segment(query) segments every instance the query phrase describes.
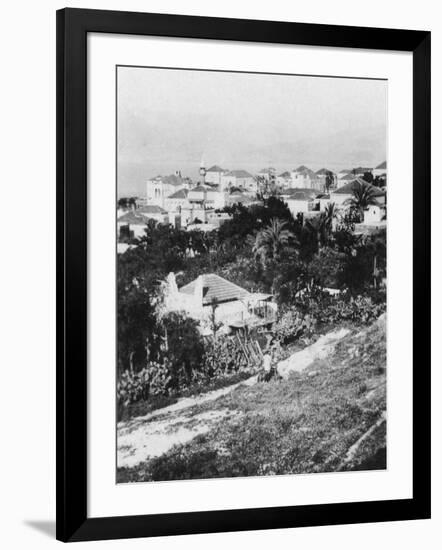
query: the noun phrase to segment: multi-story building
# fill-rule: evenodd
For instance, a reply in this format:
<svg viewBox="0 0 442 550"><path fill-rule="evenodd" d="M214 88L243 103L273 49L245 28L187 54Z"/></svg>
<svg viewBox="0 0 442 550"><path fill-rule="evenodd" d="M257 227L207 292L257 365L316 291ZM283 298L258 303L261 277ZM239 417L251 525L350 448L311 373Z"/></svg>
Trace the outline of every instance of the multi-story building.
<svg viewBox="0 0 442 550"><path fill-rule="evenodd" d="M316 189L320 183L318 179L315 175L314 171L303 165L302 165L295 169L291 173L291 188Z"/></svg>
<svg viewBox="0 0 442 550"><path fill-rule="evenodd" d="M146 189L147 205L155 205L165 208L165 199L177 191L186 187L187 185L185 179L181 177L181 173L177 172L176 174L167 176L160 176L150 179L146 182Z"/></svg>
<svg viewBox="0 0 442 550"><path fill-rule="evenodd" d="M221 176L221 187L224 192L234 187L237 188L241 188L245 191L249 193L256 193L258 190L258 185L256 180L253 175L248 172L244 170L233 170Z"/></svg>
<svg viewBox="0 0 442 550"><path fill-rule="evenodd" d="M228 173L229 171L225 169L224 169L217 165L214 165L205 171L205 183L220 185L221 185L222 181L221 182L222 178L223 175Z"/></svg>
<svg viewBox="0 0 442 550"><path fill-rule="evenodd" d="M179 213L182 208L188 207L189 203L188 197L189 191L183 188L176 191L167 197L166 197L164 202L165 204L165 210L169 213Z"/></svg>
<svg viewBox="0 0 442 550"><path fill-rule="evenodd" d="M291 173L288 171L284 171L276 177L276 184L277 188L282 189L282 190L290 188L292 179L291 178Z"/></svg>
<svg viewBox="0 0 442 550"><path fill-rule="evenodd" d="M326 168L321 168L320 170L316 171L315 176L319 181L320 186L322 191L326 191L333 188L336 188L337 184L337 175L332 171Z"/></svg>

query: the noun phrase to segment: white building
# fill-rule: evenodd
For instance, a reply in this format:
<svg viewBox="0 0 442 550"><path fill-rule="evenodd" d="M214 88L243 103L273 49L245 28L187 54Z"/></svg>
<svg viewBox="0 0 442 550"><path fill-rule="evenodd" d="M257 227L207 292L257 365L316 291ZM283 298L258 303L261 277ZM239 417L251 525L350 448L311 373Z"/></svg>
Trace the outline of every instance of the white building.
<svg viewBox="0 0 442 550"><path fill-rule="evenodd" d="M361 177L365 174L368 173L372 173L373 169L372 167L366 167L361 166L354 168L351 170L351 174L355 177Z"/></svg>
<svg viewBox="0 0 442 550"><path fill-rule="evenodd" d="M187 208L189 205L188 197L189 191L184 188L176 191L167 197L166 197L164 202L165 204L164 209L169 213L179 213L182 208Z"/></svg>
<svg viewBox="0 0 442 550"><path fill-rule="evenodd" d="M156 205L165 208L165 199L177 191L187 186L185 179L182 178L179 172L174 175L164 176L158 176L147 181L146 184L146 199L148 205Z"/></svg>
<svg viewBox="0 0 442 550"><path fill-rule="evenodd" d="M379 176L380 177L386 177L387 173L387 162L385 161L376 166L376 167L372 172L373 176L375 177Z"/></svg>
<svg viewBox="0 0 442 550"><path fill-rule="evenodd" d="M295 169L291 173L291 188L317 189L320 190L318 186L320 182L313 171L307 167L302 165Z"/></svg>
<svg viewBox="0 0 442 550"><path fill-rule="evenodd" d="M213 317L218 326L217 331L226 333L238 329L270 325L276 320L277 305L273 302L271 294L251 293L244 289L215 274L207 274L201 275L190 283L178 289L174 274L170 272L166 281L164 296L164 304L165 312L174 311L181 311L200 322L200 329L203 335L213 335Z"/></svg>
<svg viewBox="0 0 442 550"><path fill-rule="evenodd" d="M157 205L148 205L140 208L134 211L137 215L141 215L148 219L153 219L160 223L165 223L167 220L167 211L159 206Z"/></svg>
<svg viewBox="0 0 442 550"><path fill-rule="evenodd" d="M117 219L118 240L125 240L133 238L138 238L142 237L146 234L145 230L150 219L136 211L130 211L125 214ZM157 220L152 220L156 223L157 223Z"/></svg>
<svg viewBox="0 0 442 550"><path fill-rule="evenodd" d="M256 193L258 190L258 186L257 182L253 176L248 172L244 170L234 170L221 175L221 187L223 191L227 191L233 187L240 188L249 193Z"/></svg>
<svg viewBox="0 0 442 550"><path fill-rule="evenodd" d="M283 190L291 187L291 173L288 171L286 171L276 176L276 184L278 188Z"/></svg>
<svg viewBox="0 0 442 550"><path fill-rule="evenodd" d="M213 165L213 166L206 170L205 177L205 183L210 183L218 185L221 185L222 181L222 176L230 171L224 169L217 165Z"/></svg>
<svg viewBox="0 0 442 550"><path fill-rule="evenodd" d="M257 173L257 177L267 182L269 182L273 179L275 179L276 172L275 168L271 167L267 168L264 168Z"/></svg>
<svg viewBox="0 0 442 550"><path fill-rule="evenodd" d="M372 193L378 204L384 205L386 201L386 195L384 191L368 183L360 178L354 178L354 179L330 193L330 200L335 203L338 208L344 208L348 205L350 200L354 197L354 190L361 186L368 186L372 189L373 193Z"/></svg>
<svg viewBox="0 0 442 550"><path fill-rule="evenodd" d="M286 203L294 218L300 213L306 213L319 208L319 204L316 200L317 192L310 189L292 189L283 193L281 197Z"/></svg>
<svg viewBox="0 0 442 550"><path fill-rule="evenodd" d="M385 220L386 212L385 206L377 205L370 205L364 212L364 219L363 223L367 225L377 225L381 222Z"/></svg>
<svg viewBox="0 0 442 550"><path fill-rule="evenodd" d="M329 189L335 188L337 183L337 174L330 170L326 168L321 168L320 170L316 171L315 176L319 181L321 187L323 191L327 191L327 176L329 179Z"/></svg>
<svg viewBox="0 0 442 550"><path fill-rule="evenodd" d="M337 175L337 180L336 184L337 188L339 188L345 185L349 182L354 180L355 176L351 173L351 170L341 170Z"/></svg>
<svg viewBox="0 0 442 550"><path fill-rule="evenodd" d="M191 206L197 204L205 206L208 209L222 209L226 204L226 193L222 192L218 186L198 185L197 187L193 188L188 192L187 199Z"/></svg>

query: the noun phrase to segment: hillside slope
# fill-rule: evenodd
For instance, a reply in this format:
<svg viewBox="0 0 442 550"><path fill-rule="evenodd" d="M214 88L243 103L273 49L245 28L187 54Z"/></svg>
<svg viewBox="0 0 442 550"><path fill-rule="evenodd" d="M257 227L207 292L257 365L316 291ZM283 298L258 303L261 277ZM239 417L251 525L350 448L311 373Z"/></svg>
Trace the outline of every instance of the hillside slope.
<svg viewBox="0 0 442 550"><path fill-rule="evenodd" d="M369 469L382 469L386 467L386 339L385 314L371 326L357 333L353 332L344 337L322 358L316 358L303 372L294 372L285 380L239 386L214 401L204 402L193 407L187 412L186 427L202 419L213 419L201 433L189 441L174 446L161 455L118 470L118 482L126 482L324 472ZM167 426L167 416L162 419Z"/></svg>

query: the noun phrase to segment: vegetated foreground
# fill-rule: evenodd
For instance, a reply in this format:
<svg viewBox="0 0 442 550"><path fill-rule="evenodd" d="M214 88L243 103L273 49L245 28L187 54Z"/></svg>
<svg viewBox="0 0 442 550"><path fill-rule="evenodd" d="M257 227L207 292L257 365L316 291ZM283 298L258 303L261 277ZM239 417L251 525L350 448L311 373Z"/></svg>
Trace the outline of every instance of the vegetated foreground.
<svg viewBox="0 0 442 550"><path fill-rule="evenodd" d="M359 332L353 331L338 342L327 356L316 358L304 371L291 373L288 379L238 386L214 400L200 402L187 410L185 418L171 418L167 412L155 415L155 422L162 422L165 430L172 429L172 425L186 421L183 433L188 432L177 445L146 459L133 461L133 466L120 467L117 471L117 483L266 475L386 469L386 331L384 314L369 327ZM128 434L142 422L149 424L154 419L140 418L118 427Z"/></svg>

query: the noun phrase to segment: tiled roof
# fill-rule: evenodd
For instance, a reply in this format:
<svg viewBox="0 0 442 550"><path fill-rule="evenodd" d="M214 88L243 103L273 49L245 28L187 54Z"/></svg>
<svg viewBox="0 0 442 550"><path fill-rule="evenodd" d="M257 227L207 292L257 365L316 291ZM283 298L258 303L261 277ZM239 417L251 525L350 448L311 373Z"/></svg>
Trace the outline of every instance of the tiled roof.
<svg viewBox="0 0 442 550"><path fill-rule="evenodd" d="M250 296L250 293L244 289L215 274L207 274L199 276L202 277L203 295L203 305L210 305L214 300L220 303L244 299ZM197 278L195 280L181 288L180 292L191 295L194 294L197 281Z"/></svg>
<svg viewBox="0 0 442 550"><path fill-rule="evenodd" d="M314 177L315 173L310 169L307 167L303 165L302 165L297 168L294 171L301 174L305 176L306 175L310 177Z"/></svg>
<svg viewBox="0 0 442 550"><path fill-rule="evenodd" d="M375 168L380 170L382 169L386 169L387 168L387 164L385 160L384 162L381 163Z"/></svg>
<svg viewBox="0 0 442 550"><path fill-rule="evenodd" d="M138 213L133 211L129 211L118 219L118 224L122 223L132 225L146 225L148 221L146 217Z"/></svg>
<svg viewBox="0 0 442 550"><path fill-rule="evenodd" d="M307 188L291 188L293 189L288 189L283 191L281 194L284 197L290 198L295 200L306 200L301 198L297 199L294 197L300 193L307 197L311 199L315 198L319 193L319 191Z"/></svg>
<svg viewBox="0 0 442 550"><path fill-rule="evenodd" d="M230 176L238 178L253 178L253 176L248 172L244 170L232 170L226 174L226 176Z"/></svg>
<svg viewBox="0 0 442 550"><path fill-rule="evenodd" d="M282 173L277 177L287 178L290 178L291 176L290 172L286 171Z"/></svg>
<svg viewBox="0 0 442 550"><path fill-rule="evenodd" d="M352 172L355 173L362 173L369 172L373 169L369 167L363 167L359 166L359 167L353 169Z"/></svg>
<svg viewBox="0 0 442 550"><path fill-rule="evenodd" d="M164 209L157 205L146 205L137 210L138 213L143 214L165 214L166 212Z"/></svg>
<svg viewBox="0 0 442 550"><path fill-rule="evenodd" d="M159 175L154 178L153 177L153 181L160 182L164 184L167 184L175 186L182 185L183 183L183 178L180 177L175 175L163 176Z"/></svg>
<svg viewBox="0 0 442 550"><path fill-rule="evenodd" d="M316 175L327 175L329 173L334 173L330 170L325 168L322 168L316 172Z"/></svg>
<svg viewBox="0 0 442 550"><path fill-rule="evenodd" d="M208 188L210 187L200 184L195 187L191 189L190 190L191 193L197 192L198 193L203 193L208 191L212 189Z"/></svg>
<svg viewBox="0 0 442 550"><path fill-rule="evenodd" d="M345 194L352 195L354 190L359 186L363 186L363 185L367 186L373 190L373 196L382 196L386 193L379 188L368 183L364 180L360 178L356 178L347 184L339 188L332 193L335 194Z"/></svg>
<svg viewBox="0 0 442 550"><path fill-rule="evenodd" d="M355 178L354 174L353 174L349 172L345 176L341 178L341 181L353 181Z"/></svg>
<svg viewBox="0 0 442 550"><path fill-rule="evenodd" d="M188 190L186 189L181 189L173 193L168 197L166 198L173 199L183 199L187 198L188 192Z"/></svg>
<svg viewBox="0 0 442 550"><path fill-rule="evenodd" d="M287 201L291 200L304 201L308 201L313 200L314 196L307 192L302 190L292 190L296 192L289 194L291 195L286 198Z"/></svg>
<svg viewBox="0 0 442 550"><path fill-rule="evenodd" d="M207 172L224 172L227 171L221 168L221 167L217 165L214 165L208 169L207 168Z"/></svg>

